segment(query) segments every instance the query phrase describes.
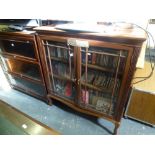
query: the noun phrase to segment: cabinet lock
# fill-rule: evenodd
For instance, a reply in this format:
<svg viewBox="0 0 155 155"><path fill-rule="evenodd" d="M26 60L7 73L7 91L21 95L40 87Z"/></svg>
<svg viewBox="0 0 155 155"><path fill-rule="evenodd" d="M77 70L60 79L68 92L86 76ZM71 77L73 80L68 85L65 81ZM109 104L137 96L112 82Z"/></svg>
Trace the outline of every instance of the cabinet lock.
<svg viewBox="0 0 155 155"><path fill-rule="evenodd" d="M72 39L68 39L67 41L68 45L79 47L83 47L88 48L89 46L89 42L87 41L80 40Z"/></svg>

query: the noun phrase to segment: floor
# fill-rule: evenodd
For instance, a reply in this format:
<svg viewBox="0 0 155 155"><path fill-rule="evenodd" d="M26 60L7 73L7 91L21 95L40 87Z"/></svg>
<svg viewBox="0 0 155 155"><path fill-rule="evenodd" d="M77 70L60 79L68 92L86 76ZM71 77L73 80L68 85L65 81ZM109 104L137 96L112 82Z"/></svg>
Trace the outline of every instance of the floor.
<svg viewBox="0 0 155 155"><path fill-rule="evenodd" d="M62 134L65 135L107 135L112 134L112 133L114 126L112 123L101 118L97 118L83 114L80 113L73 110L59 102L55 101L53 106L50 106L39 100L33 97L27 95L18 91L11 89L10 88L6 82L5 81L0 83L0 99L4 101L35 119L56 130ZM155 135L155 128L130 119L126 119L122 118L121 124L119 129L118 132L119 135ZM0 118L0 122L4 122L5 121ZM4 78L2 74L1 76L1 81ZM20 131L15 134L21 134L21 132ZM8 123L9 125L9 122L5 122ZM16 129L16 127L13 128Z"/></svg>
<svg viewBox="0 0 155 155"><path fill-rule="evenodd" d="M15 107L21 111L29 115L33 118L58 131L62 134L67 135L103 135L112 134L112 133L114 126L112 123L103 119L89 116L79 113L58 102L55 102L55 105L51 106L46 105L45 103L41 101L27 95L15 90L11 90L7 91L1 89L0 92L0 99ZM119 133L117 134L124 135L146 135L155 134L155 128L140 123L129 119L125 119L123 118L121 122L121 125L119 129Z"/></svg>
<svg viewBox="0 0 155 155"><path fill-rule="evenodd" d="M20 129L15 125L7 119L3 117L0 117L0 125L1 123L0 128L0 135L26 135L26 133L22 130Z"/></svg>

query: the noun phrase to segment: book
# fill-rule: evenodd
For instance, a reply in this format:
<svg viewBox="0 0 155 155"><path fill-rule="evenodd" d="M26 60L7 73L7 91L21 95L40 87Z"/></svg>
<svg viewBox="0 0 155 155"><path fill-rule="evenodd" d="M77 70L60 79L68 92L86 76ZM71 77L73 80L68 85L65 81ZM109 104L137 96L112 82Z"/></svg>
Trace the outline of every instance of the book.
<svg viewBox="0 0 155 155"><path fill-rule="evenodd" d="M107 76L103 75L102 76L102 82L100 83L100 87L101 86L105 87L107 80Z"/></svg>
<svg viewBox="0 0 155 155"><path fill-rule="evenodd" d="M57 47L57 57L60 58L61 58L61 51L59 47Z"/></svg>
<svg viewBox="0 0 155 155"><path fill-rule="evenodd" d="M120 60L119 69L121 71L123 71L125 67L126 61L126 59L125 58L121 58Z"/></svg>
<svg viewBox="0 0 155 155"><path fill-rule="evenodd" d="M94 52L92 55L92 64L96 64L96 54Z"/></svg>
<svg viewBox="0 0 155 155"><path fill-rule="evenodd" d="M87 82L91 84L92 84L95 76L95 73L93 72L88 72L87 78Z"/></svg>
<svg viewBox="0 0 155 155"><path fill-rule="evenodd" d="M99 74L96 74L94 78L93 84L96 85L97 85L99 76Z"/></svg>
<svg viewBox="0 0 155 155"><path fill-rule="evenodd" d="M107 99L102 97L98 97L97 103L96 106L98 109L101 108L109 108L110 106L110 99Z"/></svg>
<svg viewBox="0 0 155 155"><path fill-rule="evenodd" d="M87 80L86 77L85 78L86 74L85 71L82 75L81 80L85 82L86 82L86 79L88 83L93 84L94 79L95 75L95 73L93 72L88 71L87 73Z"/></svg>
<svg viewBox="0 0 155 155"><path fill-rule="evenodd" d="M48 47L52 57L55 57L56 55L55 47L49 47L51 46Z"/></svg>
<svg viewBox="0 0 155 155"><path fill-rule="evenodd" d="M81 54L82 59L82 63L85 63L86 61L86 55L83 51Z"/></svg>
<svg viewBox="0 0 155 155"><path fill-rule="evenodd" d="M64 59L67 59L67 61L69 57L68 54L69 56L67 49L63 49L64 53Z"/></svg>
<svg viewBox="0 0 155 155"><path fill-rule="evenodd" d="M91 64L92 62L92 53L87 53L88 59L88 63Z"/></svg>
<svg viewBox="0 0 155 155"><path fill-rule="evenodd" d="M81 97L81 101L86 104L90 103L89 102L89 92L82 89Z"/></svg>
<svg viewBox="0 0 155 155"><path fill-rule="evenodd" d="M92 99L91 104L94 106L92 107L96 107L97 102L98 98L96 95L92 95Z"/></svg>
<svg viewBox="0 0 155 155"><path fill-rule="evenodd" d="M65 96L70 97L72 96L72 84L69 82L67 82L65 88Z"/></svg>
<svg viewBox="0 0 155 155"><path fill-rule="evenodd" d="M100 54L96 54L96 64L99 65L100 65Z"/></svg>
<svg viewBox="0 0 155 155"><path fill-rule="evenodd" d="M102 81L103 83L103 78L101 73L98 73L98 76L95 76L95 78L93 84L97 86L101 86Z"/></svg>

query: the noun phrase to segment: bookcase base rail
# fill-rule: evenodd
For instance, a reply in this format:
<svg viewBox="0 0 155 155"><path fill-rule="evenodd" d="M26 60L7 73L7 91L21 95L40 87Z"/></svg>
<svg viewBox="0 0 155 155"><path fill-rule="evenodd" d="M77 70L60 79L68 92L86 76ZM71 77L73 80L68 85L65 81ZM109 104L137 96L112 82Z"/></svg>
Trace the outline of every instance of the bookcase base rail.
<svg viewBox="0 0 155 155"><path fill-rule="evenodd" d="M106 119L107 120L113 123L115 127L114 128L113 132L110 132L114 134L114 135L118 134L118 129L120 125L120 122L114 120L112 116L107 116L104 114L102 114L90 111L91 110L84 109L79 106L77 105L79 104L75 104L74 102L74 104L69 102L69 101L62 99L61 98L54 95L49 94L47 95L48 101L48 105L53 105L53 99L62 103L63 103L73 109L79 112L93 116L100 118Z"/></svg>

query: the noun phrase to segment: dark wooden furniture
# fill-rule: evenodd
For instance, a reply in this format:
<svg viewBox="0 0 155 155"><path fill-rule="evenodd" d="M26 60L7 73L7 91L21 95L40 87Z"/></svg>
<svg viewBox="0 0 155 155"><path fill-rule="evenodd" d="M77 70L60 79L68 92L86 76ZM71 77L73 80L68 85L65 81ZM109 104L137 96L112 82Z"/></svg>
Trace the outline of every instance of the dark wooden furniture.
<svg viewBox="0 0 155 155"><path fill-rule="evenodd" d="M5 74L12 88L14 88L21 91L38 98L44 100L46 100L46 95L47 93L44 80L41 66L38 51L35 33L34 31L28 31L24 32L0 32L0 58L2 67Z"/></svg>
<svg viewBox="0 0 155 155"><path fill-rule="evenodd" d="M154 87L155 81L155 74L153 71L153 75L148 79L142 82L134 84L132 88L132 90L128 103L125 114L125 117L127 117L149 124L153 126L155 126L155 85ZM146 61L143 69L137 69L134 76L137 77L145 77L149 75L151 71L150 62ZM134 83L143 79L134 79L133 82Z"/></svg>
<svg viewBox="0 0 155 155"><path fill-rule="evenodd" d="M46 84L48 91L48 98L50 103L52 104L52 99L58 100L76 110L93 116L102 117L114 123L115 125L114 133L116 134L118 129L123 112L125 103L126 103L132 77L134 73L137 60L142 44L145 39L144 33L139 29L124 31L109 31L109 33L77 33L59 30L49 26L35 28L38 34L39 49L43 66L44 75L46 75Z"/></svg>
<svg viewBox="0 0 155 155"><path fill-rule="evenodd" d="M52 128L51 128L40 122L36 120L31 117L8 104L7 103L0 100L0 117L4 118L5 119L10 122L17 127L25 134L25 133L29 135L60 135L60 133ZM19 132L17 132L13 134L17 134ZM11 126L8 127L10 129ZM0 133L1 135L3 134L1 133ZM8 130L7 128L5 129Z"/></svg>

